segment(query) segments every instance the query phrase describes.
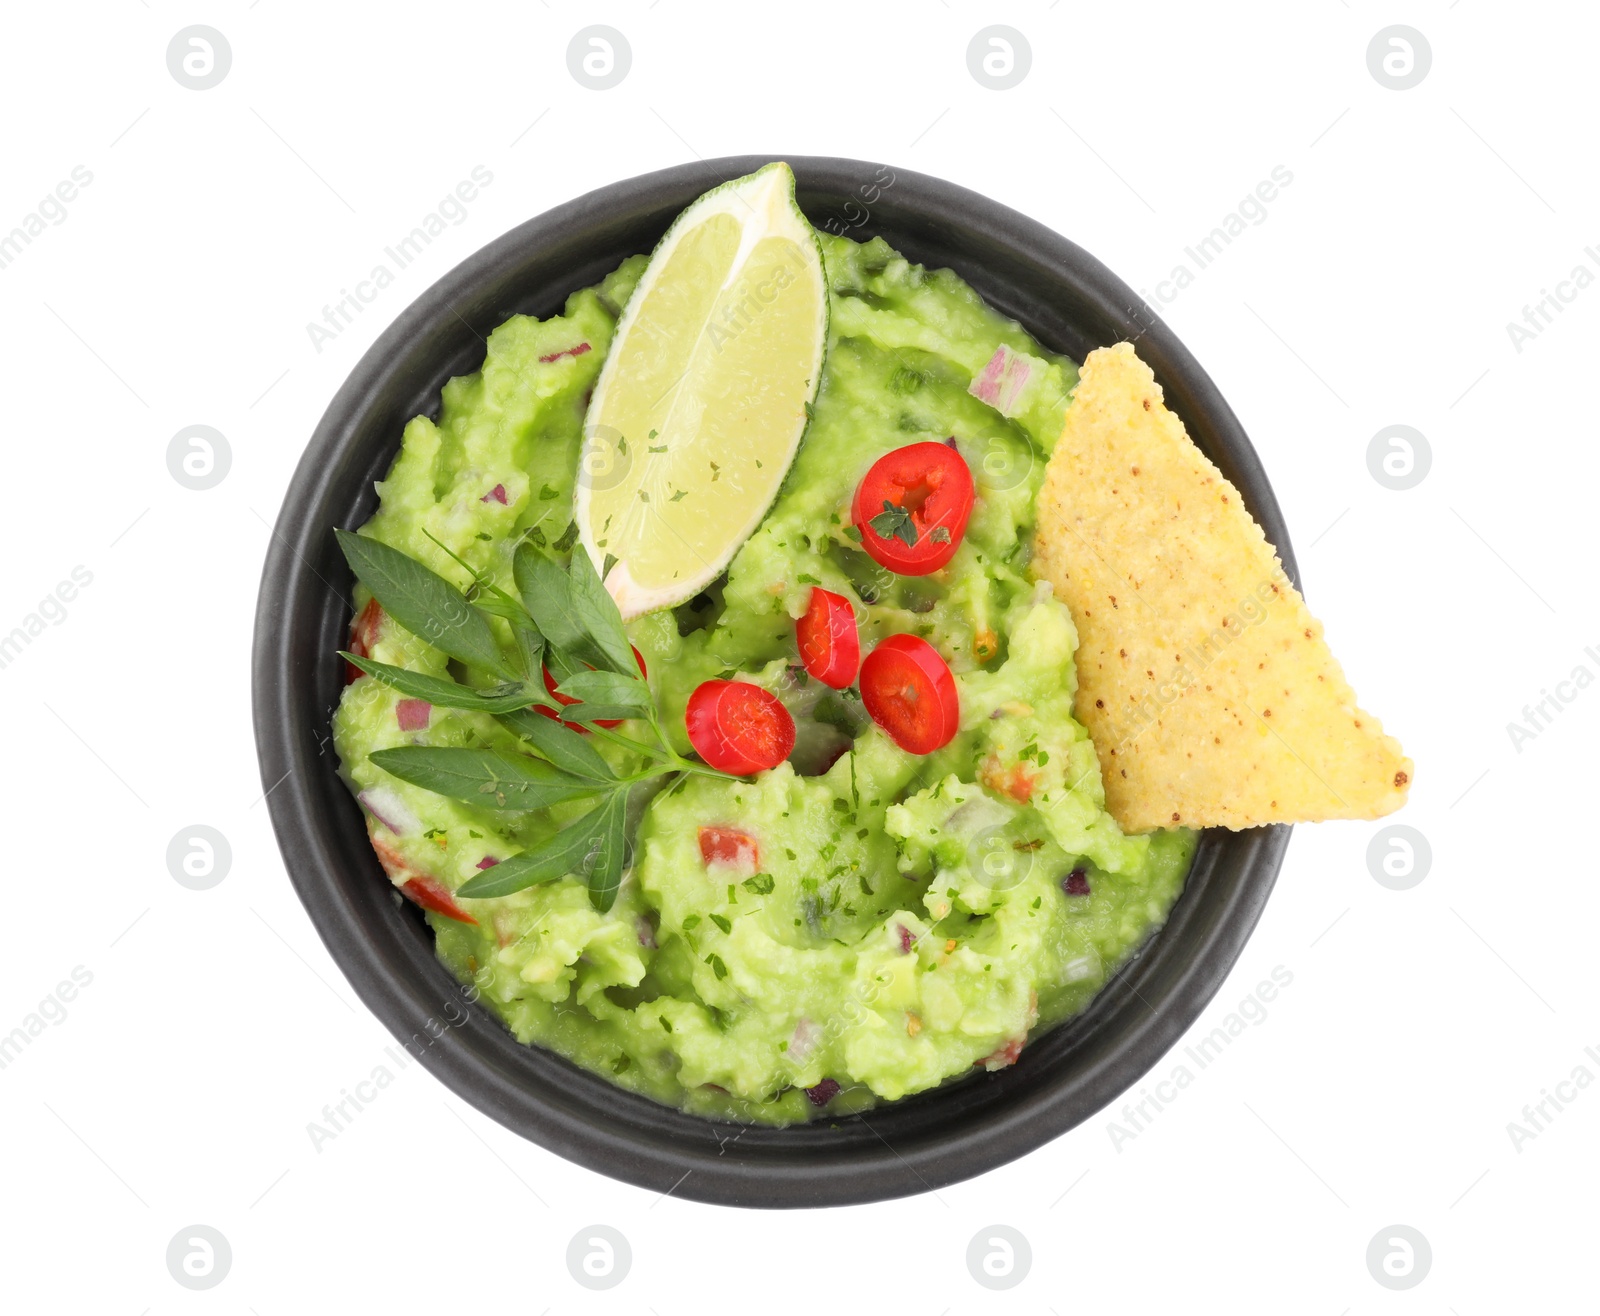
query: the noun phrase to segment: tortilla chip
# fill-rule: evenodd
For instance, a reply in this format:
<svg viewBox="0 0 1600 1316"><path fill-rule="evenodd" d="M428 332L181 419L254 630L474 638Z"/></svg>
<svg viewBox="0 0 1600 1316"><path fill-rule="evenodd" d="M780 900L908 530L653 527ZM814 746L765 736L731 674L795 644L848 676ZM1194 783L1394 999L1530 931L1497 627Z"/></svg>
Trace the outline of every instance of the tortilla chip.
<svg viewBox="0 0 1600 1316"><path fill-rule="evenodd" d="M1266 824L1382 816L1404 803L1414 766L1375 718L1361 710L1321 632L1236 490L1189 439L1180 420L1164 406L1162 390L1129 342L1093 351L1086 360L1040 495L1035 570L1069 606L1079 631L1077 715L1090 732L1100 762L1108 810L1129 833L1174 826L1243 828Z"/></svg>

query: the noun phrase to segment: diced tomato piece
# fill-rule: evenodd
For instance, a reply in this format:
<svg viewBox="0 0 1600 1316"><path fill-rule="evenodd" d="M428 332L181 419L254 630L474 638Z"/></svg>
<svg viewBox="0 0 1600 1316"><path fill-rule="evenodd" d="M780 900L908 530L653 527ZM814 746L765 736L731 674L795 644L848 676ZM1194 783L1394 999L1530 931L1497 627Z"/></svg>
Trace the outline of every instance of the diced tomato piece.
<svg viewBox="0 0 1600 1316"><path fill-rule="evenodd" d="M862 703L871 717L901 749L918 754L929 754L949 743L959 727L959 699L954 677L944 660L927 640L899 633L881 642L864 661L860 675Z"/></svg>
<svg viewBox="0 0 1600 1316"><path fill-rule="evenodd" d="M924 576L946 565L959 547L976 497L970 470L958 451L946 444L928 441L899 448L876 461L856 489L851 514L864 551L880 565L901 575Z"/></svg>
<svg viewBox="0 0 1600 1316"><path fill-rule="evenodd" d="M1016 1062L1024 1045L1025 1037L1019 1036L1004 1043L992 1053L974 1062L975 1066L980 1065L991 1072L1010 1066Z"/></svg>
<svg viewBox="0 0 1600 1316"><path fill-rule="evenodd" d="M740 775L752 775L783 762L795 746L796 732L792 716L775 694L748 682L713 680L702 683L692 694L686 707L685 724L690 743L708 765L722 771Z"/></svg>
<svg viewBox="0 0 1600 1316"><path fill-rule="evenodd" d="M739 829L716 826L699 827L698 837L703 863L708 867L719 865L747 869L753 874L760 866L759 846L756 839Z"/></svg>
<svg viewBox="0 0 1600 1316"><path fill-rule="evenodd" d="M558 683L546 666L542 670L543 680L548 693L561 705L567 706L580 702L573 697L558 693ZM648 671L645 661L636 646L630 646L638 665L641 676L648 678ZM557 714L546 705L534 705L534 711L553 720L557 720ZM596 721L593 725L609 729L621 725L621 719L602 719ZM588 728L582 724L563 721L563 725L582 734L587 734ZM591 664L585 664L590 670L594 670Z"/></svg>
<svg viewBox="0 0 1600 1316"><path fill-rule="evenodd" d="M370 599L360 614L353 620L348 651L360 657L369 658L378 641L383 615L382 610L376 599ZM365 675L358 667L346 661L347 685Z"/></svg>
<svg viewBox="0 0 1600 1316"><path fill-rule="evenodd" d="M844 596L819 588L812 588L806 612L796 621L796 633L800 657L807 672L814 678L835 689L844 689L853 683L860 665L860 639L853 607Z"/></svg>
<svg viewBox="0 0 1600 1316"><path fill-rule="evenodd" d="M997 759L989 757L980 768L980 780L988 787L1021 803L1030 803L1035 781L1022 763L1015 764L1008 770L1004 769Z"/></svg>

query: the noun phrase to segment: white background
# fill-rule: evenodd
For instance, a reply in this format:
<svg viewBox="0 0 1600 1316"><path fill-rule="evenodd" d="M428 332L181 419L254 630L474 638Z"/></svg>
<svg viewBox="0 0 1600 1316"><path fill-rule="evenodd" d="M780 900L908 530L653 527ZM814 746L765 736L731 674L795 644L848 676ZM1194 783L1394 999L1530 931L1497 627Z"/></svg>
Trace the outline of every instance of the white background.
<svg viewBox="0 0 1600 1316"><path fill-rule="evenodd" d="M0 1074L5 1141L0 1237L6 1307L106 1313L467 1309L688 1313L717 1309L987 1311L1490 1312L1594 1309L1592 1168L1600 1148L1600 1085L1589 1087L1519 1148L1506 1126L1580 1065L1600 1078L1600 1017L1594 985L1593 743L1600 692L1586 689L1519 752L1506 726L1580 664L1600 675L1594 584L1592 377L1600 288L1587 289L1519 353L1505 328L1600 242L1593 150L1595 22L1576 7L1323 0L1287 6L939 3L383 5L121 0L100 6L11 6L6 13L0 235L82 164L94 180L0 275L0 354L10 388L0 634L81 564L94 580L1 674L10 930L0 967L0 1035L18 1025L80 964L94 979ZM1417 760L1407 822L1432 842L1432 870L1413 890L1386 890L1368 872L1368 823L1299 828L1262 924L1196 1033L1208 1032L1278 965L1294 976L1266 1013L1139 1135L1114 1147L1108 1111L1015 1165L915 1200L779 1216L659 1198L568 1165L480 1116L413 1064L338 1139L314 1150L305 1126L378 1063L391 1039L357 1002L290 891L261 799L249 719L248 660L257 575L282 492L323 407L370 342L431 281L500 232L591 187L697 156L786 152L847 155L942 175L1036 216L1148 291L1279 164L1294 176L1267 213L1163 310L1242 417L1284 505L1310 598L1360 695ZM478 164L494 174L478 201L334 342L315 351L306 328ZM567 1241L588 1221L623 1230L634 1260L620 1287L593 1294L567 1273ZM614 90L592 91L567 72L567 42L588 23L613 25L632 46L632 70ZM969 1239L998 1222L1031 1240L1032 1272L1007 1293L980 1288L964 1263ZM167 1273L168 1240L196 1222L222 1231L234 1260L220 1287L193 1294ZM1434 1257L1421 1286L1391 1293L1368 1274L1368 1240L1396 1222L1422 1231ZM220 886L191 892L168 875L168 840L194 822L222 830L234 857ZM1381 488L1365 461L1371 436L1397 422L1427 435L1433 467L1413 490ZM1014 90L988 90L967 72L968 40L992 22L1024 33L1033 67ZM1367 43L1393 22L1423 31L1434 59L1420 86L1395 92L1368 73ZM168 440L192 423L225 433L233 465L215 489L183 489L167 471ZM194 92L167 71L167 43L194 22L224 33L233 63L219 86Z"/></svg>

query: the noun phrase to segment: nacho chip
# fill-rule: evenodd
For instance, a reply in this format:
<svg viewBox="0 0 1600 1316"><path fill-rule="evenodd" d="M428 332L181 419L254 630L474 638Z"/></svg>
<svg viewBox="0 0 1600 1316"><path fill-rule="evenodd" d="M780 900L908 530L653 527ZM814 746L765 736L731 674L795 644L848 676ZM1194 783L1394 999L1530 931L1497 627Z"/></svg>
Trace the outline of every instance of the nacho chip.
<svg viewBox="0 0 1600 1316"><path fill-rule="evenodd" d="M1128 342L1088 355L1040 496L1035 569L1069 605L1079 631L1077 712L1098 751L1109 812L1131 833L1172 826L1245 828L1262 824L1379 817L1405 801L1414 766L1375 718L1360 709L1316 622L1236 490L1189 439L1180 420L1164 406L1162 389Z"/></svg>

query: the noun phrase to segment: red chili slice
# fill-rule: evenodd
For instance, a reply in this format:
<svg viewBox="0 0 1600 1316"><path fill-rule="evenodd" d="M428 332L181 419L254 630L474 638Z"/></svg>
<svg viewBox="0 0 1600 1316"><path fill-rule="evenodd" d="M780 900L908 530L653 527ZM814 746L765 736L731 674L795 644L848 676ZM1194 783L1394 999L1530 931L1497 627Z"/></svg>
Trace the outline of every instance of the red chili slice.
<svg viewBox="0 0 1600 1316"><path fill-rule="evenodd" d="M881 642L862 663L860 682L862 701L871 718L905 751L925 755L945 746L954 737L959 725L959 699L954 677L938 652L922 638L898 633Z"/></svg>
<svg viewBox="0 0 1600 1316"><path fill-rule="evenodd" d="M975 498L974 484L967 463L953 447L932 441L910 445L885 455L872 465L856 490L851 514L864 551L877 563L899 574L915 576L930 574L947 564L960 545Z"/></svg>
<svg viewBox="0 0 1600 1316"><path fill-rule="evenodd" d="M380 835L369 829L369 838L384 870L404 894L419 906L458 921L476 926L478 922L455 901L453 893L436 879L413 869L393 846Z"/></svg>
<svg viewBox="0 0 1600 1316"><path fill-rule="evenodd" d="M785 760L794 746L796 734L792 716L777 697L761 687L745 682L713 680L702 683L692 694L686 707L685 724L691 744L709 766L737 775L750 775L774 767Z"/></svg>
<svg viewBox="0 0 1600 1316"><path fill-rule="evenodd" d="M451 919L476 926L478 921L463 910L455 900L452 892L435 879L419 876L406 881L401 888L405 895L423 908L440 914Z"/></svg>
<svg viewBox="0 0 1600 1316"><path fill-rule="evenodd" d="M378 640L380 627L383 617L382 609L375 598L370 600L363 610L352 622L349 652L364 658L369 658ZM347 659L346 664L347 684L360 678L365 674Z"/></svg>
<svg viewBox="0 0 1600 1316"><path fill-rule="evenodd" d="M860 665L860 643L856 620L851 603L841 595L813 587L806 612L795 623L800 656L806 671L814 678L835 689L844 689L853 683Z"/></svg>
<svg viewBox="0 0 1600 1316"><path fill-rule="evenodd" d="M759 849L757 840L740 829L715 826L703 826L698 829L698 840L703 863L707 866L723 866L746 868L753 874L759 866Z"/></svg>
<svg viewBox="0 0 1600 1316"><path fill-rule="evenodd" d="M559 693L557 688L558 684L546 666L542 670L543 680L548 692L560 705L567 706L580 702L575 698ZM636 647L630 646L638 665L641 676L648 678L648 670L644 659ZM622 724L620 719L603 719L595 721L593 725L605 728L613 728ZM557 714L546 705L534 705L535 711L553 720L557 720ZM587 727L577 723L563 722L566 727L587 735ZM592 671L592 665L585 664Z"/></svg>

